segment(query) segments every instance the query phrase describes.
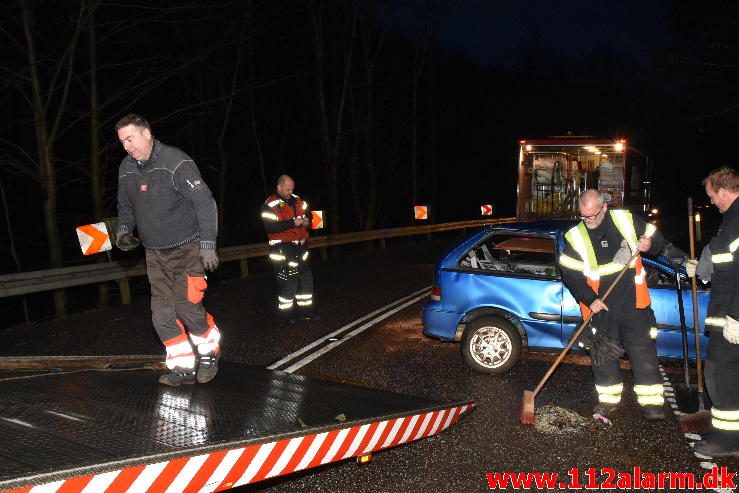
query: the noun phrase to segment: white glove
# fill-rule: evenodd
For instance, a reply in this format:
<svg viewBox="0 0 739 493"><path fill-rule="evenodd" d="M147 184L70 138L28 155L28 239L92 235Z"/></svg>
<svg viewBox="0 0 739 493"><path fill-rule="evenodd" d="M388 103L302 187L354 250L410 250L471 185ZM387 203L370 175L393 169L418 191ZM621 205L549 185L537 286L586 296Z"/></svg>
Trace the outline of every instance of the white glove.
<svg viewBox="0 0 739 493"><path fill-rule="evenodd" d="M695 277L698 264L698 261L694 259L689 259L685 264L686 273L689 278L691 278Z"/></svg>
<svg viewBox="0 0 739 493"><path fill-rule="evenodd" d="M727 341L733 344L739 344L739 321L735 320L729 316L726 316L726 324L723 330L723 335Z"/></svg>
<svg viewBox="0 0 739 493"><path fill-rule="evenodd" d="M628 263L631 258L632 254L626 241L627 240L622 240L620 248L614 256L613 262L622 266L624 266Z"/></svg>

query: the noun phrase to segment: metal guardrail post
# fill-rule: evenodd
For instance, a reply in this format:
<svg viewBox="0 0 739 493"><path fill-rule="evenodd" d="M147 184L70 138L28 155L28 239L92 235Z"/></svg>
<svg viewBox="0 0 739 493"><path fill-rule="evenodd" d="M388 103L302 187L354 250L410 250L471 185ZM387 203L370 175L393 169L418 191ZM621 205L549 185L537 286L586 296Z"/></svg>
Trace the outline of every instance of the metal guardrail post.
<svg viewBox="0 0 739 493"><path fill-rule="evenodd" d="M118 285L122 304L127 305L131 304L132 300L131 301L131 296L129 282L129 278L125 277L127 278L119 279L116 281Z"/></svg>
<svg viewBox="0 0 739 493"><path fill-rule="evenodd" d="M247 278L249 274L248 262L248 258L244 258L240 260L240 266L241 278Z"/></svg>

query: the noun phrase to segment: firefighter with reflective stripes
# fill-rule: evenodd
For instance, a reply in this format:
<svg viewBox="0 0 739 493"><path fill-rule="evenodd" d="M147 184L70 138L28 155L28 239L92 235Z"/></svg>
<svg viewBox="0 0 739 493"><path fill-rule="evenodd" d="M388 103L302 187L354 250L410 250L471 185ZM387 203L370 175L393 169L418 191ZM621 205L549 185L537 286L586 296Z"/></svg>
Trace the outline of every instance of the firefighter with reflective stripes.
<svg viewBox="0 0 739 493"><path fill-rule="evenodd" d="M580 304L583 318L594 312L593 327L607 340L622 344L630 358L634 374L634 390L646 420L664 420L663 380L659 370L655 344L650 335L655 319L647 286L646 274L639 255L629 266L629 270L611 292L606 304L601 298L636 250L654 255L663 249L664 239L654 226L625 210L609 210L604 198L597 190L586 190L579 198L579 209L582 221L565 234L565 245L559 260L564 283ZM604 361L594 359L592 367L599 401L593 412L606 416L615 412L620 402L623 386L618 357L612 357Z"/></svg>
<svg viewBox="0 0 739 493"><path fill-rule="evenodd" d="M273 265L277 286L277 301L278 317L293 324L297 316L305 320L317 318L313 313L313 277L308 261L309 252L307 242L309 235L308 230L312 223L307 203L294 193L294 181L289 175L282 175L277 180L276 193L267 198L261 209L261 217L269 240L269 257Z"/></svg>
<svg viewBox="0 0 739 493"><path fill-rule="evenodd" d="M160 383L172 386L207 382L216 377L220 355L220 332L202 302L207 285L205 270L213 271L219 265L216 250L217 226L217 206L194 161L180 149L164 144L154 138L147 120L138 115L130 114L118 121L115 127L119 140L128 154L120 165L118 183L118 220L116 244L123 251L133 250L142 242L146 252L147 273L151 288L151 305L153 325L166 350L166 365L170 372L158 378ZM133 236L134 228L139 232L140 240Z"/></svg>
<svg viewBox="0 0 739 493"><path fill-rule="evenodd" d="M695 443L694 451L702 456L739 458L739 253L739 180L739 173L732 168L724 167L710 173L703 182L708 197L724 216L717 234L709 243L710 255L710 267L703 265L698 267L696 261L690 261L686 266L686 270L691 277L696 275L696 268L710 272L711 291L705 326L709 337L705 376L707 390L712 402L711 414L712 429L704 439Z"/></svg>

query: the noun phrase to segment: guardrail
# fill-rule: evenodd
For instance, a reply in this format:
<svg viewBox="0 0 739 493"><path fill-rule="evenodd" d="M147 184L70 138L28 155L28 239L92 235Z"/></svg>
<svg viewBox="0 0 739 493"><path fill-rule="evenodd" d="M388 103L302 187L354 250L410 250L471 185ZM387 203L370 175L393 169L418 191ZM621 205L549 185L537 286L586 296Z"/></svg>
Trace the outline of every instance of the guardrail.
<svg viewBox="0 0 739 493"><path fill-rule="evenodd" d="M147 273L144 259L130 266L118 261L106 263L93 263L85 265L10 274L0 276L0 298L61 289L110 281L117 281L121 289L121 301L125 304L131 303L127 280L132 277L143 276ZM380 240L381 247L385 247L385 240L389 238L418 235L452 230L472 228L512 221L516 218L497 218L388 229L347 233L327 236L312 237L309 241L309 248L320 249L325 260L328 247L376 240ZM247 259L269 255L267 243L260 243L220 248L218 252L221 263L236 261L241 261L241 276L245 278L248 274Z"/></svg>

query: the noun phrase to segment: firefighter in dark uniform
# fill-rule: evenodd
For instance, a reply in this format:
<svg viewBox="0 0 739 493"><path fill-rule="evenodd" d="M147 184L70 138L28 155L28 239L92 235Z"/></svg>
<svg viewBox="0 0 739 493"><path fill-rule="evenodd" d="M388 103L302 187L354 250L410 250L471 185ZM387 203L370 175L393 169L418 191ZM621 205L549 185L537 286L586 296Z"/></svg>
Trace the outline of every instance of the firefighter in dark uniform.
<svg viewBox="0 0 739 493"><path fill-rule="evenodd" d="M705 378L707 390L712 402L711 415L712 429L704 439L695 443L694 451L702 456L739 458L739 256L737 252L739 247L739 174L733 168L723 167L710 173L703 182L708 197L724 216L717 234L709 243L711 267L700 265L707 271L711 272L711 292L705 325L709 335L708 356L705 368ZM685 267L691 277L696 274L697 261L691 260Z"/></svg>
<svg viewBox="0 0 739 493"><path fill-rule="evenodd" d="M293 323L297 317L307 320L317 318L313 313L313 276L307 260L309 255L307 242L309 235L308 230L311 225L311 216L306 202L293 193L294 181L289 175L281 175L277 182L276 193L267 198L261 209L261 216L269 241L269 257L273 264L277 286L277 300L278 316L282 319Z"/></svg>
<svg viewBox="0 0 739 493"><path fill-rule="evenodd" d="M128 154L120 165L118 183L118 222L115 244L124 251L133 250L142 242L146 252L147 273L151 288L152 323L166 349L166 366L171 372L160 377L160 383L172 386L208 382L216 376L220 354L220 332L213 319L206 311L202 302L207 285L204 270L214 271L219 264L216 250L217 228L217 206L194 161L180 149L162 143L154 138L148 122L142 116L130 114L118 121L115 126L119 140ZM134 228L138 231L140 240L133 236Z"/></svg>
<svg viewBox="0 0 739 493"><path fill-rule="evenodd" d="M615 346L621 343L630 357L634 374L634 390L646 420L664 420L663 380L659 370L655 344L649 333L655 323L647 285L646 274L639 255L630 265L629 270L611 292L605 304L601 298L636 250L655 255L663 248L664 240L653 224L648 224L640 217L625 210L609 210L602 194L595 190L587 190L579 197L579 211L583 220L565 234L565 245L560 260L563 281L580 305L584 320L591 312L595 313L591 326L586 331L597 331ZM591 351L593 373L599 401L593 412L606 416L614 412L620 403L623 386L618 355L603 361L596 359Z"/></svg>

